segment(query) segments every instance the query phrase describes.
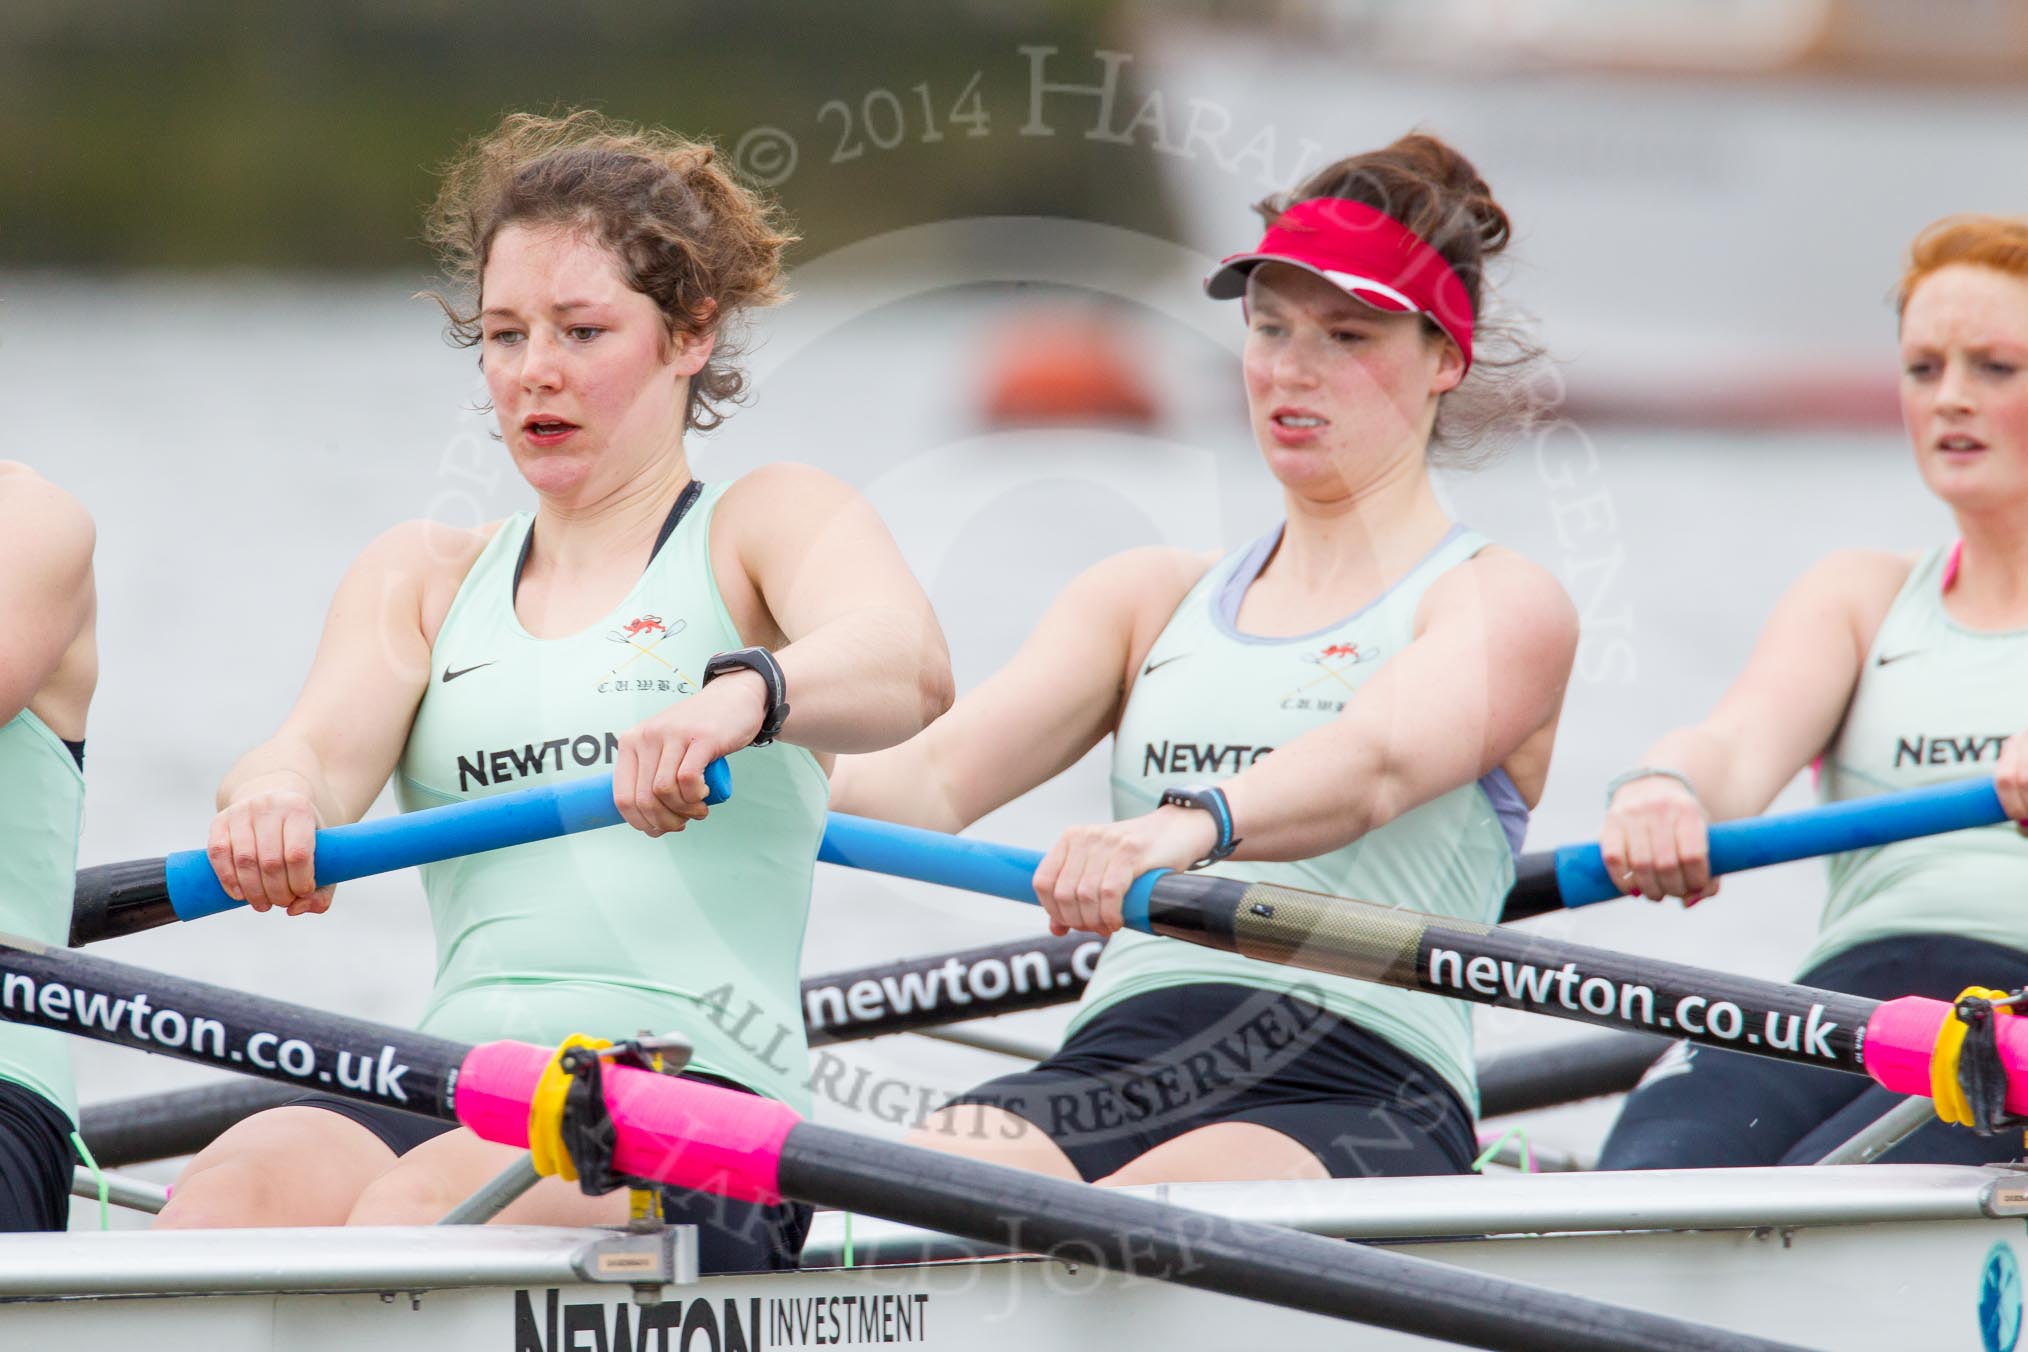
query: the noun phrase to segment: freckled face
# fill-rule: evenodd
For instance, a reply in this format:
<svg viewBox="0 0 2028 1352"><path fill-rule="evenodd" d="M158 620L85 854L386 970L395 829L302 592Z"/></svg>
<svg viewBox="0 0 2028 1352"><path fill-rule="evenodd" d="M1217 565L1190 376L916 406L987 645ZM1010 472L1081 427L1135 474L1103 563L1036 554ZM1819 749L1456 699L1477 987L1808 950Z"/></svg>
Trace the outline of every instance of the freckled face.
<svg viewBox="0 0 2028 1352"><path fill-rule="evenodd" d="M1333 283L1302 268L1269 262L1253 270L1247 286L1248 331L1242 361L1253 429L1271 472L1286 486L1328 493L1355 490L1407 456L1424 454L1439 395L1456 386L1463 374L1462 358L1453 343L1429 340L1418 316L1382 312L1353 299Z"/></svg>
<svg viewBox="0 0 2028 1352"><path fill-rule="evenodd" d="M586 232L559 227L510 225L495 235L482 278L482 364L503 437L523 477L541 493L567 496L624 482L663 455L680 450L689 378L710 354L711 339L669 339L661 311L651 299L628 286L615 255Z"/></svg>
<svg viewBox="0 0 2028 1352"><path fill-rule="evenodd" d="M1901 398L1904 420L1915 450L1918 467L1930 489L1952 507L1977 510L2028 504L2028 280L1979 265L1955 264L1939 270L1921 282L1906 304L1901 325Z"/></svg>

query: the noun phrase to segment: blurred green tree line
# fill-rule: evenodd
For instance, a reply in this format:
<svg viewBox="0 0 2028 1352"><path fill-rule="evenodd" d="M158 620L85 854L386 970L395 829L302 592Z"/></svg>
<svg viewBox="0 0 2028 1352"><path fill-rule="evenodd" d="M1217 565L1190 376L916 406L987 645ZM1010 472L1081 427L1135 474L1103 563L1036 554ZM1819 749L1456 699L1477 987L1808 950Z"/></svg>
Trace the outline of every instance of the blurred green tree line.
<svg viewBox="0 0 2028 1352"><path fill-rule="evenodd" d="M1032 64L1022 46L1055 46L1065 71L1096 79L1098 49L1120 46L1107 0L172 0L5 0L0 11L0 267L427 269L418 225L439 165L506 111L585 106L715 139L778 194L805 237L805 257L895 227L966 214L1069 214L1140 230L1165 231L1168 213L1149 155L1086 139L1072 126L1053 136L1019 134L1031 111Z"/></svg>

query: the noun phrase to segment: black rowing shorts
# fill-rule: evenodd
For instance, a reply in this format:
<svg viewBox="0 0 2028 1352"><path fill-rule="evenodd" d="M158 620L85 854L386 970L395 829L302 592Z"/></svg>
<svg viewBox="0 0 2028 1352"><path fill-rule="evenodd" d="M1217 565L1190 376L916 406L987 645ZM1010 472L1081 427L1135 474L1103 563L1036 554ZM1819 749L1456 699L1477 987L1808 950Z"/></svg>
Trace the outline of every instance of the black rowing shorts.
<svg viewBox="0 0 2028 1352"><path fill-rule="evenodd" d="M13 1082L0 1079L0 1232L61 1231L67 1229L71 1184L76 1161L70 1139L74 1126L64 1113L39 1094Z"/></svg>
<svg viewBox="0 0 2028 1352"><path fill-rule="evenodd" d="M1468 1173L1476 1152L1472 1117L1451 1086L1429 1067L1386 1041L1306 1000L1238 984L1202 983L1160 989L1113 1004L1079 1027L1054 1056L1030 1069L991 1080L945 1105L983 1104L1009 1111L1045 1131L1088 1182L1105 1178L1157 1146L1204 1125L1249 1122L1281 1132L1308 1149L1334 1178Z"/></svg>

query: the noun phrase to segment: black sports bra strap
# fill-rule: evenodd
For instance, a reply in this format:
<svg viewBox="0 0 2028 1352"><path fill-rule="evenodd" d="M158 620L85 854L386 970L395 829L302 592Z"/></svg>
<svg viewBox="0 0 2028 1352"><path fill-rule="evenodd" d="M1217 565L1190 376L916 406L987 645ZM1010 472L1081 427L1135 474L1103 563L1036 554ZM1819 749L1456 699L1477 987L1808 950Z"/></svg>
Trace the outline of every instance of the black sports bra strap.
<svg viewBox="0 0 2028 1352"><path fill-rule="evenodd" d="M694 477L681 492L661 527L650 554L651 564L701 494L704 484Z"/></svg>
<svg viewBox="0 0 2028 1352"><path fill-rule="evenodd" d="M702 493L704 486L703 482L694 478L684 487L664 520L650 553L649 564L653 561ZM518 592L532 546L533 521L524 538L513 572L511 599L518 599Z"/></svg>

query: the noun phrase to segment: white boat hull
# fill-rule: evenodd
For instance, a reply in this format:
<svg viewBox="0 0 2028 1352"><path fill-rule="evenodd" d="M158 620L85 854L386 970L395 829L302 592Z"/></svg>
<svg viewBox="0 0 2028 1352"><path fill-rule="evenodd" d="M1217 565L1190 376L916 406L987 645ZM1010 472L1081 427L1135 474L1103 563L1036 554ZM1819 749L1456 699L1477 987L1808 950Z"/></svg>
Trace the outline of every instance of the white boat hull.
<svg viewBox="0 0 2028 1352"><path fill-rule="evenodd" d="M604 1232L490 1228L0 1236L0 1349L136 1348L144 1352L678 1352L879 1346L969 1352L1080 1348L1408 1349L1444 1345L1051 1259L991 1258L722 1278L666 1287L662 1304L637 1306L629 1285L579 1280L575 1274L603 1271L624 1279L642 1252ZM1769 1214L1795 1224L1390 1241L1417 1255L1594 1298L1836 1352L2014 1352L2022 1317L2020 1267L2028 1249L2020 1175L2002 1170L1875 1168L1708 1172L1701 1200L1688 1198L1685 1175L1420 1181L1429 1211L1458 1217L1467 1201L1502 1212L1518 1189L1537 1195L1543 1214L1604 1224L1601 1196L1618 1184L1620 1225L1661 1227L1728 1207L1727 1194L1759 1189ZM1278 1185L1253 1191L1255 1209L1288 1211L1291 1197L1376 1201L1376 1224L1400 1225L1409 1180L1384 1185ZM1205 1203L1242 1194L1218 1184L1188 1199Z"/></svg>

